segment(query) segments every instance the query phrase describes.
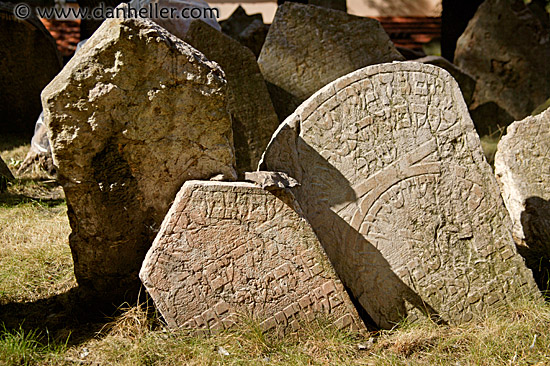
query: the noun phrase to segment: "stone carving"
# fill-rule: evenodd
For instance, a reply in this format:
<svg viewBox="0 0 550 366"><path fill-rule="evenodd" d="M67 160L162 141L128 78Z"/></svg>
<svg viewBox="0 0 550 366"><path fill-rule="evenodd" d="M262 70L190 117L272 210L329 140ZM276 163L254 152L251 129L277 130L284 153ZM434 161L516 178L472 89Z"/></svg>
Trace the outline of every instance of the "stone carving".
<svg viewBox="0 0 550 366"><path fill-rule="evenodd" d="M256 170L259 160L279 122L270 99L268 91L254 56L251 51L232 38L216 30L202 22L192 22L184 41L203 53L208 59L217 62L225 73L228 86L228 109L232 116L233 134L236 157L237 171L241 176L245 171Z"/></svg>
<svg viewBox="0 0 550 366"><path fill-rule="evenodd" d="M305 219L280 198L250 183L236 182L188 181L183 185L167 215L140 271L140 277L162 315L170 327L201 328L216 330L227 328L240 316L247 315L259 320L263 331L275 328L282 330L299 328L299 320L313 320L318 313L328 315L336 328L364 328L342 284L338 279L313 231Z"/></svg>
<svg viewBox="0 0 550 366"><path fill-rule="evenodd" d="M378 21L371 19L349 15L343 12L321 7L288 2L279 6L258 60L261 71L266 80L294 96L301 102L325 85L343 75L369 65L397 60L404 60L403 56L398 52Z"/></svg>
<svg viewBox="0 0 550 366"><path fill-rule="evenodd" d="M235 179L230 115L227 111L226 83L221 69L197 51L150 20L126 19L110 19L105 21L59 74L43 91L44 119L50 133L53 156L66 196L72 233L70 239L77 280L85 298L93 298L94 303L120 304L122 300L135 298L139 290L138 270L171 203L183 183L190 179L207 179L219 173Z"/></svg>
<svg viewBox="0 0 550 366"><path fill-rule="evenodd" d="M55 76L62 69L62 59L56 48L55 41L39 19L32 15L26 20L19 20L13 15L14 4L0 2L0 64L0 129L0 133L15 133L30 138L33 134L35 123L41 111L40 92Z"/></svg>
<svg viewBox="0 0 550 366"><path fill-rule="evenodd" d="M500 185L505 204L512 219L514 239L518 245L518 250L526 259L527 265L533 270L540 289L547 291L550 278L550 177L548 171L550 160L548 153L550 149L550 108L541 114L512 123L507 130L507 134L500 140L495 158L495 174Z"/></svg>
<svg viewBox="0 0 550 366"><path fill-rule="evenodd" d="M516 250L509 230L510 220L502 201L495 178L483 155L479 141L457 83L446 71L435 66L409 62L370 66L347 75L326 86L301 105L277 130L262 159L259 169L285 172L302 184L292 190L342 280L377 324L385 328L390 327L407 315L412 319L423 314L448 322L457 323L465 321L524 293L537 293L533 277Z"/></svg>
<svg viewBox="0 0 550 366"><path fill-rule="evenodd" d="M465 101L468 106L473 102L473 96L476 84L475 80L469 75L461 70L455 65L450 62L446 59L442 57L438 56L426 56L413 61L417 62L434 65L442 68L449 72L451 75L457 82L462 92Z"/></svg>
<svg viewBox="0 0 550 366"><path fill-rule="evenodd" d="M523 119L550 96L550 74L548 64L550 57L550 33L538 17L520 0L486 0L478 9L462 35L457 42L454 63L477 80L473 109L488 102L494 102L516 120Z"/></svg>

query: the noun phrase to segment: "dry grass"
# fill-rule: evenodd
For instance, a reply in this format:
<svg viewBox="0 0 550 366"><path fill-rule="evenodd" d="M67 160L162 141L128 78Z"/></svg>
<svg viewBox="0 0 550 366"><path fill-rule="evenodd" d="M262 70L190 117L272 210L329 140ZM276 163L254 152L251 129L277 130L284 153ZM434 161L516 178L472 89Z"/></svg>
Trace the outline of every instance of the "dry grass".
<svg viewBox="0 0 550 366"><path fill-rule="evenodd" d="M100 325L85 322L80 313L59 308L59 296L75 286L68 240L69 228L66 216L66 207L59 187L39 175L18 181L8 187L8 192L0 196L0 365L277 365L550 365L550 306L524 300L478 321L456 326L441 326L428 321L410 324L405 321L392 331L383 331L376 334L361 334L333 330L322 321L305 324L302 330L285 336L272 332L262 333L256 321L243 317L235 328L215 335L198 335L183 331L168 332L151 306L128 307L116 318L104 319ZM0 143L0 153L13 169L24 156L29 146L6 148ZM8 328L4 327L13 317L17 321ZM27 315L40 320L29 323ZM496 142L487 141L489 147L496 147ZM63 301L71 302L68 295ZM53 315L59 321L51 321Z"/></svg>

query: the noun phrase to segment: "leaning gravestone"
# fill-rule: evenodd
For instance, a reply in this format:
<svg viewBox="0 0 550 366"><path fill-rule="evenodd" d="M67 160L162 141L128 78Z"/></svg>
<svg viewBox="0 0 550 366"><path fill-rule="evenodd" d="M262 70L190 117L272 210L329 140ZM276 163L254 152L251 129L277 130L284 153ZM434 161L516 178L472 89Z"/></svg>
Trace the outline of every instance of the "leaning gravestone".
<svg viewBox="0 0 550 366"><path fill-rule="evenodd" d="M521 0L486 0L478 9L457 43L454 63L460 68L478 80L472 108L492 101L502 108L516 120L523 119L550 96L550 69L548 65L550 58L550 32L536 15Z"/></svg>
<svg viewBox="0 0 550 366"><path fill-rule="evenodd" d="M183 40L201 52L210 60L217 62L225 73L228 86L228 109L232 117L233 133L237 170L239 174L256 169L259 161L273 133L279 125L279 121L272 105L269 94L253 53L237 41L202 22L191 22L189 30Z"/></svg>
<svg viewBox="0 0 550 366"><path fill-rule="evenodd" d="M19 20L14 15L14 4L0 2L0 65L0 133L14 133L25 136L32 137L35 123L41 111L40 96L41 91L55 76L62 69L62 62L61 57L57 50L55 41L39 19L31 14L27 20Z"/></svg>
<svg viewBox="0 0 550 366"><path fill-rule="evenodd" d="M274 328L295 330L300 327L300 320L312 320L320 314L328 316L336 328L363 328L362 323L343 286L336 275L311 227L298 213L299 209L289 196L279 197L251 183L188 181L183 185L167 215L155 240L144 261L140 276L147 290L170 327L225 329L243 315L248 315L260 321L262 331Z"/></svg>
<svg viewBox="0 0 550 366"><path fill-rule="evenodd" d="M325 85L343 75L369 65L397 60L404 60L403 56L398 52L379 22L373 19L358 17L339 11L316 6L286 2L278 8L258 61L262 74L266 80L302 101Z"/></svg>
<svg viewBox="0 0 550 366"><path fill-rule="evenodd" d="M453 323L466 321L490 308L537 290L532 275L517 252L509 230L510 220L502 201L496 181L483 155L479 141L456 81L444 70L431 65L405 62L370 66L345 76L326 86L301 105L278 129L264 155L260 169L285 172L302 184L293 190L308 220L314 229L342 280L377 324L382 327L391 327L406 315L413 319L421 313Z"/></svg>
<svg viewBox="0 0 550 366"><path fill-rule="evenodd" d="M230 115L226 110L226 83L221 69L197 51L149 20L125 19L110 19L105 21L54 80L43 90L44 119L50 131L53 156L66 195L72 232L70 239L76 277L85 297L93 298L94 302L114 302L117 306L127 292L127 298L135 298L139 289L138 271L170 204L183 183L190 179L207 179L216 174L223 174L228 178L235 178Z"/></svg>
<svg viewBox="0 0 550 366"><path fill-rule="evenodd" d="M507 134L500 140L495 158L495 173L499 182L504 200L513 222L513 233L520 252L526 259L527 265L533 270L538 283L541 290L548 290L548 281L550 277L550 177L548 170L550 159L548 152L550 148L550 108L541 114L512 123L507 130Z"/></svg>
<svg viewBox="0 0 550 366"><path fill-rule="evenodd" d="M258 57L260 53L269 29L269 25L264 24L262 14L254 14L248 15L243 8L239 5L228 19L220 22L221 27L223 32L250 49L254 53L255 57Z"/></svg>

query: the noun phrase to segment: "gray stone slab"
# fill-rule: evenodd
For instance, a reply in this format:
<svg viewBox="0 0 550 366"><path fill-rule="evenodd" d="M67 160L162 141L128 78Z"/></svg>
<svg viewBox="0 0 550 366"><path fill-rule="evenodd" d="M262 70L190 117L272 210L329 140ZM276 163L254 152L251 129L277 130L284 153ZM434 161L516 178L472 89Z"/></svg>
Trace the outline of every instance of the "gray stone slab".
<svg viewBox="0 0 550 366"><path fill-rule="evenodd" d="M307 5L288 2L279 6L258 60L261 71L266 80L302 101L330 82L353 71L369 65L397 60L404 60L403 56L396 50L389 37L377 20L349 15L344 12L312 5Z"/></svg>
<svg viewBox="0 0 550 366"><path fill-rule="evenodd" d="M478 9L462 35L457 42L454 63L460 68L474 77L477 82L472 109L489 102L494 102L516 120L523 119L550 96L550 70L548 66L550 58L550 32L543 22L522 1L500 0L486 0Z"/></svg>
<svg viewBox="0 0 550 366"><path fill-rule="evenodd" d="M270 96L255 58L252 52L237 41L202 22L192 22L183 40L204 54L208 59L217 62L224 72L228 87L228 109L232 117L233 135L236 157L237 170L240 176L246 171L256 170L259 160L279 122L271 101Z"/></svg>
<svg viewBox="0 0 550 366"><path fill-rule="evenodd" d="M539 295L531 273L517 252L510 233L511 222L502 201L495 178L483 155L479 140L456 81L442 68L411 62L397 62L367 67L340 78L322 89L301 105L278 129L264 155L260 169L285 172L302 184L292 190L342 280L377 324L387 329L408 315L410 320L426 315L452 323L463 322L525 294Z"/></svg>

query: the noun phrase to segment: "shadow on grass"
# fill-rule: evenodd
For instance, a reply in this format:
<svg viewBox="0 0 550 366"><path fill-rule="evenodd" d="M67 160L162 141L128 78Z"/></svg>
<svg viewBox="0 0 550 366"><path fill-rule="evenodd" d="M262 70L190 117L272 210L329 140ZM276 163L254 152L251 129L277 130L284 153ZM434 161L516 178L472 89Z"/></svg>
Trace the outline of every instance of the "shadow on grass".
<svg viewBox="0 0 550 366"><path fill-rule="evenodd" d="M93 304L82 302L79 288L75 287L64 293L47 298L29 302L12 302L0 306L0 329L4 328L9 331L23 330L29 332L37 332L41 334L46 334L52 339L63 342L67 341L67 346L77 346L101 334L108 323L112 323L114 318L122 314L126 308L121 306L116 310L111 306L111 313L107 314ZM153 313L154 309L150 307L149 312Z"/></svg>
<svg viewBox="0 0 550 366"><path fill-rule="evenodd" d="M17 179L12 185L13 189L8 189L7 191L0 193L0 206L15 206L27 203L36 203L42 206L51 208L63 204L65 200L62 194L54 191L56 189L60 186L58 182L54 180L45 178L41 179L36 179L25 178L21 179Z"/></svg>

